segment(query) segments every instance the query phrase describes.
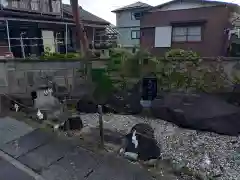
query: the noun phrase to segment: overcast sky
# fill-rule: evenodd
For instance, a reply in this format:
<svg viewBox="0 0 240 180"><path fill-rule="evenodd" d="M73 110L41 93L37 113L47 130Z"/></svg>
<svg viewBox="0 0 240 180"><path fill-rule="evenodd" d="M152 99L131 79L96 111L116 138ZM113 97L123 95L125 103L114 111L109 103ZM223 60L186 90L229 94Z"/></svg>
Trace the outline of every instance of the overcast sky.
<svg viewBox="0 0 240 180"><path fill-rule="evenodd" d="M139 1L137 0L78 0L79 4L80 5L86 10L108 21L114 24L116 20L115 15L114 13L110 13L112 12L110 11L120 7L131 4L132 3ZM168 0L142 0L142 2L144 2L154 6L154 5L158 5L170 1ZM220 1L231 2L240 4L240 0L218 0ZM70 0L63 0L64 3L66 3L70 4Z"/></svg>

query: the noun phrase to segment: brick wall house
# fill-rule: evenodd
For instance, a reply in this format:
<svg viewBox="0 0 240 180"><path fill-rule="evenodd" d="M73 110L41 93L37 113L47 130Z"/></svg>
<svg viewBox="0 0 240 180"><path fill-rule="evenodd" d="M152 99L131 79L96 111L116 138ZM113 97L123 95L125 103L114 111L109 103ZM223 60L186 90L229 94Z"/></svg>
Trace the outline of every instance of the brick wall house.
<svg viewBox="0 0 240 180"><path fill-rule="evenodd" d="M174 0L151 9L150 11L146 12L141 20L141 47L148 50L157 55L162 55L171 48L175 48L188 49L197 52L202 56L225 56L227 52L227 46L228 36L225 32L226 28L231 28L231 24L229 20L233 12L237 10L238 6L234 4L220 2L201 0L192 1L188 0Z"/></svg>

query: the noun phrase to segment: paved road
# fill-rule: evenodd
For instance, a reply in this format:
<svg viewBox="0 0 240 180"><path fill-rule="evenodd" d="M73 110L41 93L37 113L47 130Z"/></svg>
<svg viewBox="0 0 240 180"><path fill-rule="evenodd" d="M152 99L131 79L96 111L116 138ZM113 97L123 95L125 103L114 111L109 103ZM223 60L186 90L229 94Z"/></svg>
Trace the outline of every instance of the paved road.
<svg viewBox="0 0 240 180"><path fill-rule="evenodd" d="M136 165L132 164L126 160L110 155L105 155L105 156L93 153L82 148L75 142L60 139L52 133L48 133L39 129L33 129L21 122L19 122L13 119L9 120L11 127L14 127L14 131L10 131L14 134L9 137L11 133L1 133L1 131L7 131L4 127L9 128L7 121L0 119L0 131L0 135L6 136L0 146L1 152L7 154L21 165L13 166L11 161L1 158L0 161L0 180L3 176L5 180L10 180L14 179L23 180L27 180L36 179L33 173L41 175L42 178L46 180L77 180L81 179L92 180L98 179L99 180L146 180L151 179L151 176L143 169ZM21 166L31 169L23 172L24 168L18 168ZM1 121L5 123L5 126L1 126ZM15 131L19 134L14 135ZM16 128L18 124L20 129ZM32 173L28 172L32 171Z"/></svg>

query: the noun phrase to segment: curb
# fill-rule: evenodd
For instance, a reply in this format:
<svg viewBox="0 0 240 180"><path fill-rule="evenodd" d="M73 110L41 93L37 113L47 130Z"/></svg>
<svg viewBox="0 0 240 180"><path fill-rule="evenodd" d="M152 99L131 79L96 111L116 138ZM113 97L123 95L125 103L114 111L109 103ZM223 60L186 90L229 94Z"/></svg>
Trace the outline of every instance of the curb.
<svg viewBox="0 0 240 180"><path fill-rule="evenodd" d="M31 169L21 163L4 152L0 150L0 157L8 162L20 170L24 172L35 179L36 180L47 180L45 179L40 175L36 173Z"/></svg>

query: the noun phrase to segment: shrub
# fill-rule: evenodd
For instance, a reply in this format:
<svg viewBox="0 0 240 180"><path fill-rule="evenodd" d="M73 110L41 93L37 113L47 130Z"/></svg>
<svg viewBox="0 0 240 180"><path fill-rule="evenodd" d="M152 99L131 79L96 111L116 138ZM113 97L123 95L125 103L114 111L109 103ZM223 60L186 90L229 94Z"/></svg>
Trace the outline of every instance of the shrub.
<svg viewBox="0 0 240 180"><path fill-rule="evenodd" d="M155 64L156 70L156 72L158 80L158 85L161 91L162 90L170 91L175 90L185 90L187 91L195 87L195 81L194 74L195 76L195 71L199 64L199 57L196 53L192 51L188 51L180 49L173 49L167 52L166 51L164 58L160 58L155 60L156 66Z"/></svg>
<svg viewBox="0 0 240 180"><path fill-rule="evenodd" d="M112 81L107 73L105 69L100 69L101 68L97 69L92 69L92 80L95 84L96 86L93 97L99 102L105 101L108 95L113 91L113 86L114 88Z"/></svg>
<svg viewBox="0 0 240 180"><path fill-rule="evenodd" d="M200 57L197 53L190 50L177 49L173 49L165 53L165 58L174 58L172 59L176 58L179 58L181 60L198 59Z"/></svg>
<svg viewBox="0 0 240 180"><path fill-rule="evenodd" d="M208 62L207 65L203 66L199 66L199 68L197 68L198 76L198 82L197 80L198 89L202 91L209 92L221 91L222 90L227 86L229 86L231 82L229 79L228 75L225 73L224 69L224 65L221 58L217 58L216 60L212 62Z"/></svg>
<svg viewBox="0 0 240 180"><path fill-rule="evenodd" d="M81 58L80 54L78 53L70 53L64 54L53 52L50 51L52 50L48 47L46 47L44 52L40 58L40 59L47 60L61 60L76 59Z"/></svg>
<svg viewBox="0 0 240 180"><path fill-rule="evenodd" d="M206 63L202 61L200 57L195 52L191 51L187 51L179 49L173 49L165 54L165 60L160 60L157 65L159 73L158 72L159 83L165 89L170 90L177 89L181 89L186 91L193 90L208 92L213 92L219 90L227 85L227 76L225 72L224 73L224 68L222 63L221 58L217 58L216 61Z"/></svg>
<svg viewBox="0 0 240 180"><path fill-rule="evenodd" d="M159 90L169 91L182 90L187 92L192 90L196 91L213 92L219 90L227 85L228 79L224 71L224 68L220 58L215 61L211 63L207 63L203 62L198 54L192 51L188 50L177 49L173 49L169 51L165 54L164 58L158 58L153 56L148 52L141 49L135 53L131 53L125 49L118 48L110 51L110 59L106 69L109 75L113 74L119 78L118 84L122 87L129 87L129 83L134 79L134 80L142 78L144 75L152 73L156 74L158 81L158 86Z"/></svg>

